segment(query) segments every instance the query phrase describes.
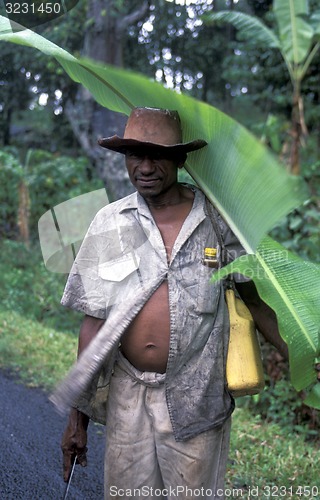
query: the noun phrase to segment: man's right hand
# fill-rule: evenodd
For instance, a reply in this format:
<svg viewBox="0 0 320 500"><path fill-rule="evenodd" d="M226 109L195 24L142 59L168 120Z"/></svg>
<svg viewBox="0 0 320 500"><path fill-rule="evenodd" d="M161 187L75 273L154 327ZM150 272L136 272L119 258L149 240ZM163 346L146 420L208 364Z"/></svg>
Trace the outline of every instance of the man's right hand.
<svg viewBox="0 0 320 500"><path fill-rule="evenodd" d="M89 418L85 415L72 407L69 417L69 420L62 439L61 446L63 454L63 478L66 483L68 481L71 471L74 459L77 458L77 463L84 467L87 465L87 460L86 456L87 448L87 430Z"/></svg>

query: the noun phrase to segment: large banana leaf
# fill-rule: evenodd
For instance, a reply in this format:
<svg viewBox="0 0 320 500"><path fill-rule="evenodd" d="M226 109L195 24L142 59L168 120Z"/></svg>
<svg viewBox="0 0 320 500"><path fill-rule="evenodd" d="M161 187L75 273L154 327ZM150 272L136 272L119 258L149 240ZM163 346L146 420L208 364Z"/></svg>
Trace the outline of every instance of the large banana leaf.
<svg viewBox="0 0 320 500"><path fill-rule="evenodd" d="M281 41L282 50L288 60L296 66L303 62L307 56L310 50L312 41L314 35L314 31L311 25L304 19L308 14L308 0L289 0L285 1L281 0L274 0L273 5L273 9L277 22L279 30L279 37Z"/></svg>
<svg viewBox="0 0 320 500"><path fill-rule="evenodd" d="M128 114L134 106L156 106L177 109L181 116L185 140L191 140L199 137L208 141L208 147L192 154L186 168L199 185L219 209L248 252L252 253L263 236L280 218L302 202L305 196L298 179L288 175L267 149L242 126L213 107L168 89L140 75L83 59L77 59L67 52L44 38L29 30L13 33L7 19L0 15L0 40L30 46L56 58L72 79L88 88L99 104L112 110Z"/></svg>
<svg viewBox="0 0 320 500"><path fill-rule="evenodd" d="M317 11L312 13L312 14L310 18L310 23L314 31L314 37L315 41L319 41L320 37L320 10Z"/></svg>
<svg viewBox="0 0 320 500"><path fill-rule="evenodd" d="M261 21L256 17L237 11L220 11L218 12L210 12L202 16L203 21L208 23L212 22L219 23L229 23L239 30L239 35L245 39L250 40L265 47L281 49L280 41L276 34Z"/></svg>
<svg viewBox="0 0 320 500"><path fill-rule="evenodd" d="M272 309L276 311L280 334L287 343L289 351L291 380L294 387L299 391L304 390L308 394L304 402L320 410L320 383L317 379L315 365L320 362L320 265L302 260L271 239L266 236L260 244L255 255L247 255L238 259L213 275L212 281L215 281L233 272L239 272L253 279L256 285L259 295Z"/></svg>
<svg viewBox="0 0 320 500"><path fill-rule="evenodd" d="M278 27L278 35L257 18L241 12L229 11L222 11L215 13L210 13L203 16L204 22L224 22L229 23L236 27L243 38L270 48L278 48L287 65L290 76L296 78L301 76L301 66L309 56L312 43L319 31L312 26L317 24L317 16L313 16L309 23L305 18L308 13L308 4L307 0L274 0L273 9Z"/></svg>

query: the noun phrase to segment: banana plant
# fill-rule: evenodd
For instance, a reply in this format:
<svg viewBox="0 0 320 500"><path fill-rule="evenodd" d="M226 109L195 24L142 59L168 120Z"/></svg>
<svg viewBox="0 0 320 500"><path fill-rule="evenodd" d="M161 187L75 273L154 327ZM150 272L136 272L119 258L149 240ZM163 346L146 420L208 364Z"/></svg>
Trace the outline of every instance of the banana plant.
<svg viewBox="0 0 320 500"><path fill-rule="evenodd" d="M290 134L293 138L290 155L290 165L292 173L298 174L300 169L299 162L299 149L302 137L307 134L303 111L303 101L301 93L301 83L307 72L309 67L320 47L320 9L309 16L308 0L273 0L273 11L277 26L277 31L269 28L257 18L241 12L222 11L215 13L209 13L202 17L206 23L230 23L236 28L243 39L250 40L263 48L278 49L285 63L293 87L292 102L292 117Z"/></svg>
<svg viewBox="0 0 320 500"><path fill-rule="evenodd" d="M58 61L73 80L82 84L90 91L98 103L114 111L128 115L134 106L164 107L178 110L181 117L185 141L201 138L208 142L208 146L189 155L186 169L211 201L219 210L250 255L247 266L255 268L254 256L258 255L262 264L271 269L270 273L275 273L273 260L268 258L270 250L264 239L266 234L278 220L305 200L307 195L298 178L287 174L274 157L257 139L238 123L212 106L166 88L141 75L98 63L85 59L78 59L51 42L29 30L13 31L6 18L0 16L0 40L28 46L39 50ZM306 387L306 381L302 379L301 371L297 371L296 359L300 359L300 342L293 342L291 349L291 366L295 377L299 380L299 387ZM303 361L312 370L316 351L309 342L305 342L306 336L301 336L298 331L297 336L303 339ZM268 292L279 319L283 312L276 298L278 292L276 282L272 280ZM72 392L73 382L84 371L79 367L72 372L68 384L68 398L75 396ZM280 269L276 277L283 288L287 291L288 275L286 269ZM293 265L291 269L291 279L301 274L301 267ZM287 312L288 317L297 316L296 303ZM312 399L313 406L320 407L320 397ZM314 283L307 274L304 280L312 286ZM308 314L303 327L308 331ZM301 296L302 303L307 307L307 299ZM255 253L259 246L259 254ZM93 343L91 350L96 348ZM294 288L298 294L299 289Z"/></svg>

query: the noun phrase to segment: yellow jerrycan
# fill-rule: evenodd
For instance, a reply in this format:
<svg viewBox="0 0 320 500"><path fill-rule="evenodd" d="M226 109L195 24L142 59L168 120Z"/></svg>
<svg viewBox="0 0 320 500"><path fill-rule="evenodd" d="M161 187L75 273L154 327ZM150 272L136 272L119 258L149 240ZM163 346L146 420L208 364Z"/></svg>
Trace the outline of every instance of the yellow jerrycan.
<svg viewBox="0 0 320 500"><path fill-rule="evenodd" d="M250 311L240 298L236 297L233 289L227 289L225 293L230 319L230 335L227 358L226 373L228 389L234 397L257 394L263 389L265 384L260 347L254 322Z"/></svg>

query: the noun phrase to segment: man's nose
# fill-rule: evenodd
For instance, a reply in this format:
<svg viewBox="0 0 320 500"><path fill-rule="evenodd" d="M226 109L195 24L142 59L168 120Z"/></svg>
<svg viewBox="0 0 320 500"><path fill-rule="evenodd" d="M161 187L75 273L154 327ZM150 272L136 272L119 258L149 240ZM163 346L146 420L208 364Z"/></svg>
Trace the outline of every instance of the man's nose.
<svg viewBox="0 0 320 500"><path fill-rule="evenodd" d="M152 173L154 171L155 167L153 160L150 157L146 156L142 158L139 167L140 171L146 174L148 173Z"/></svg>

